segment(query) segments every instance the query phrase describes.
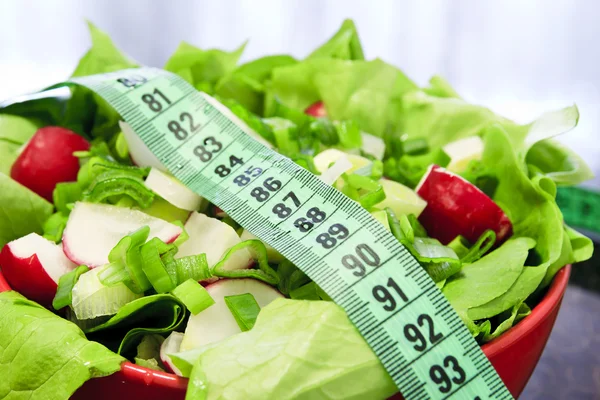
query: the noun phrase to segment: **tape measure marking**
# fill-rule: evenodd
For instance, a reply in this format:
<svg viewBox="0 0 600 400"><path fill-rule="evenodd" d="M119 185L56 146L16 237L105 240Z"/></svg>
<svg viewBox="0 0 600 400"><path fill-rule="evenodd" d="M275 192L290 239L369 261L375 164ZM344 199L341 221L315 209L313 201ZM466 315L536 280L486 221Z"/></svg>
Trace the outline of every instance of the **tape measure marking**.
<svg viewBox="0 0 600 400"><path fill-rule="evenodd" d="M471 335L438 288L407 250L377 221L362 207L306 170L252 138L218 107L178 76L158 69L144 68L73 79L65 84L81 84L95 91L113 106L169 171L190 188L221 208L242 226L272 246L301 269L341 306L372 348L406 399L508 399L512 397Z"/></svg>

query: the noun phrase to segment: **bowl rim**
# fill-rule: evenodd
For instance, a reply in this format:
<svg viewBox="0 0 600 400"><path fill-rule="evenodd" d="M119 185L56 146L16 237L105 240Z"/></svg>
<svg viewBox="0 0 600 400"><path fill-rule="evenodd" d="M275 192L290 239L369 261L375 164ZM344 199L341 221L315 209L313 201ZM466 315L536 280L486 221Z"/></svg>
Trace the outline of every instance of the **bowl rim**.
<svg viewBox="0 0 600 400"><path fill-rule="evenodd" d="M534 308L531 313L516 325L496 339L480 347L489 359L507 348L512 346L522 338L534 330L559 306L567 286L571 271L571 265L569 264L559 270L555 276L545 296ZM119 378L134 383L140 383L181 390L187 390L188 378L181 377L174 374L148 369L126 361L115 375L120 375ZM0 270L0 292L11 290Z"/></svg>

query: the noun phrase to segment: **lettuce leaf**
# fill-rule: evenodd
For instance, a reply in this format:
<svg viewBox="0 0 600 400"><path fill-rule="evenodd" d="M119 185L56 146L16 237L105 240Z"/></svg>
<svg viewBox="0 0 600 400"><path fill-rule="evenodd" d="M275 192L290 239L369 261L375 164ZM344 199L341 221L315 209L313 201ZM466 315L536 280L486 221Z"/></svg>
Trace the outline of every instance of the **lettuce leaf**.
<svg viewBox="0 0 600 400"><path fill-rule="evenodd" d="M346 60L364 60L364 55L361 43L354 22L349 19L343 20L343 22L339 30L325 43L315 50L307 57L308 59L319 58L334 58Z"/></svg>
<svg viewBox="0 0 600 400"><path fill-rule="evenodd" d="M118 130L119 114L104 100L98 95L86 88L79 86L73 89L72 97L67 101L63 125L77 132L88 134L93 137L111 138ZM82 57L71 77L76 77L111 72L123 69L138 67L137 63L131 60L118 49L108 35L88 21L92 44L91 49Z"/></svg>
<svg viewBox="0 0 600 400"><path fill-rule="evenodd" d="M0 247L11 241L19 238L33 232L42 234L45 221L53 214L53 205L25 187L16 182L6 175L0 172Z"/></svg>
<svg viewBox="0 0 600 400"><path fill-rule="evenodd" d="M447 281L442 291L455 310L464 318L469 310L490 302L506 293L515 283L521 274L530 249L535 246L535 240L523 237L509 240L497 249L471 264L465 264L459 273Z"/></svg>
<svg viewBox="0 0 600 400"><path fill-rule="evenodd" d="M484 151L482 159L483 164L490 170L495 172L498 182L493 199L503 210L508 216L513 225L514 237L530 237L536 241L535 251L538 258L531 266L539 266L545 269L559 257L561 250L563 230L562 215L555 201L556 188L551 180L539 176L529 179L513 147L505 130L497 124L486 130L484 137Z"/></svg>
<svg viewBox="0 0 600 400"><path fill-rule="evenodd" d="M534 166L543 172L546 176L550 178L558 185L576 185L594 177L592 170L580 156L565 146L553 140L543 140L533 145L526 154L526 163Z"/></svg>
<svg viewBox="0 0 600 400"><path fill-rule="evenodd" d="M12 165L17 158L19 149L32 137L39 127L30 120L19 116L4 114L0 114L0 172L9 175Z"/></svg>
<svg viewBox="0 0 600 400"><path fill-rule="evenodd" d="M176 357L180 364L184 358L184 364L195 364L189 390L196 395L205 394L209 400L221 398L252 400L257 399L341 399L388 398L398 390L378 359L339 306L331 302L278 299L262 309L252 330L231 337L225 340L194 352L194 357Z"/></svg>
<svg viewBox="0 0 600 400"><path fill-rule="evenodd" d="M274 55L260 58L242 65L229 74L220 79L215 87L215 93L219 96L236 101L248 110L258 115L264 115L265 94L267 81L271 78L272 71L276 68L298 63L293 57L286 55Z"/></svg>
<svg viewBox="0 0 600 400"><path fill-rule="evenodd" d="M0 296L0 317L2 328L0 336L0 368L2 375L0 382L0 398L57 399L68 399L81 385L91 378L107 376L119 370L121 364L125 359L113 353L100 344L87 340L81 330L75 325L55 315L46 309L15 292L2 292Z"/></svg>
<svg viewBox="0 0 600 400"><path fill-rule="evenodd" d="M175 52L167 61L164 67L165 70L178 74L199 90L210 92L212 94L214 86L218 80L225 76L234 70L241 55L245 47L246 43L242 44L239 48L231 52L224 51L215 49L203 50L192 45L186 42L181 42Z"/></svg>
<svg viewBox="0 0 600 400"><path fill-rule="evenodd" d="M140 298L125 305L116 314L102 324L84 329L90 339L98 341L119 354L135 355L131 353L146 334L166 334L178 328L182 323L186 315L185 306L175 297L169 294L158 294Z"/></svg>
<svg viewBox="0 0 600 400"><path fill-rule="evenodd" d="M388 130L396 132L401 129L402 111L401 104L403 95L417 88L415 84L397 68L379 59L371 61L348 61L324 58L313 58L294 65L274 69L270 89L270 97L277 99L288 107L298 110L303 110L316 101L322 100L329 116L333 120L355 120L363 131L379 136Z"/></svg>

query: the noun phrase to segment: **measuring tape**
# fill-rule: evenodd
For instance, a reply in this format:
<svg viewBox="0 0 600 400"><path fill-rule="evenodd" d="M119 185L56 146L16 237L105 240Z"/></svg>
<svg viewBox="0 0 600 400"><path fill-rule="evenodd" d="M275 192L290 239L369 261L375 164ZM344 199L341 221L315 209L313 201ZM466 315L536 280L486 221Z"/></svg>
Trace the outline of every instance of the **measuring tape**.
<svg viewBox="0 0 600 400"><path fill-rule="evenodd" d="M429 399L512 399L511 395L462 321L425 271L403 246L361 206L305 169L256 140L230 118L229 113L178 76L160 69L142 68L74 79L60 85L79 84L92 89L114 107L170 172L187 186L222 209L238 223L278 251L301 269L343 309L378 357L406 400Z"/></svg>

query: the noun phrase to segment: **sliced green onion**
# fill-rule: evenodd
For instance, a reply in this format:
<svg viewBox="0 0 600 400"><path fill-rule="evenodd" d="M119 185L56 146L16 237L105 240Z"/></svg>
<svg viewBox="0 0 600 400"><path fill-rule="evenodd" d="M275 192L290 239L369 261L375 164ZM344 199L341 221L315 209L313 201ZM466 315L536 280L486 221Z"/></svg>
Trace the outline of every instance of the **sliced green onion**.
<svg viewBox="0 0 600 400"><path fill-rule="evenodd" d="M177 282L180 283L184 282L189 279L193 279L195 281L201 281L206 280L212 277L212 275L206 258L206 254L201 254L199 255L186 256L175 260L175 271L177 278Z"/></svg>
<svg viewBox="0 0 600 400"><path fill-rule="evenodd" d="M277 117L263 119L263 122L267 124L273 131L275 142L279 152L287 156L296 154L300 152L300 147L298 141L296 140L297 130L297 125L290 120Z"/></svg>
<svg viewBox="0 0 600 400"><path fill-rule="evenodd" d="M126 282L130 282L130 278L129 274L122 263L107 264L99 274L99 279L103 285L111 287Z"/></svg>
<svg viewBox="0 0 600 400"><path fill-rule="evenodd" d="M339 140L338 131L332 122L327 118L318 118L313 121L310 125L310 132L313 133L319 142L326 146L333 146L338 144Z"/></svg>
<svg viewBox="0 0 600 400"><path fill-rule="evenodd" d="M180 300L187 308L191 313L195 315L206 309L215 303L215 302L206 289L195 280L189 279L178 285L171 293Z"/></svg>
<svg viewBox="0 0 600 400"><path fill-rule="evenodd" d="M410 155L419 155L427 153L429 150L428 141L424 138L411 138L413 139L408 139L402 142L403 153Z"/></svg>
<svg viewBox="0 0 600 400"><path fill-rule="evenodd" d="M384 163L384 172L386 176L413 189L416 186L426 172L430 165L435 164L444 167L448 165L451 159L442 149L437 149L422 155L404 155L399 158L388 158Z"/></svg>
<svg viewBox="0 0 600 400"><path fill-rule="evenodd" d="M408 214L406 217L411 226L413 231L414 231L414 236L422 237L426 237L428 236L426 231L422 224L418 221L417 217L413 214Z"/></svg>
<svg viewBox="0 0 600 400"><path fill-rule="evenodd" d="M277 285L279 281L279 276L271 267L268 262L267 253L265 246L260 240L248 240L237 244L229 249L217 264L215 264L212 271L215 276L229 278L252 278L260 280L272 285ZM260 269L251 269L229 270L224 269L227 260L237 251L246 248L250 248L252 253L255 257Z"/></svg>
<svg viewBox="0 0 600 400"><path fill-rule="evenodd" d="M389 226L392 233L396 238L399 241L403 244L409 244L413 243L415 238L415 234L412 226L409 220L407 215L401 215L399 220L396 216L394 212L391 208L387 207L385 209L388 219Z"/></svg>
<svg viewBox="0 0 600 400"><path fill-rule="evenodd" d="M147 208L143 208L142 211L147 214L167 221L168 222L173 223L176 221L186 220L190 214L190 212L176 207L159 196L155 194L154 199L151 205Z"/></svg>
<svg viewBox="0 0 600 400"><path fill-rule="evenodd" d="M184 224L179 220L178 220L171 222L175 225L181 228L181 232L179 236L177 237L173 243L176 247L179 247L185 242L189 239L189 235L186 230Z"/></svg>
<svg viewBox="0 0 600 400"><path fill-rule="evenodd" d="M68 218L69 217L60 212L57 212L49 217L45 222L43 226L43 237L58 244L62 239L62 235L67 223Z"/></svg>
<svg viewBox="0 0 600 400"><path fill-rule="evenodd" d="M127 159L129 156L129 152L128 145L124 136L123 132L118 132L120 133L116 136L115 145L115 151L117 156L121 159Z"/></svg>
<svg viewBox="0 0 600 400"><path fill-rule="evenodd" d="M357 123L351 120L347 120L345 121L334 121L333 124L337 132L337 133L341 147L348 149L362 148L362 138L360 129Z"/></svg>
<svg viewBox="0 0 600 400"><path fill-rule="evenodd" d="M58 211L66 215L69 215L71 210L67 205L72 204L81 199L82 195L82 189L78 182L63 182L57 184L53 192L53 201L55 206Z"/></svg>
<svg viewBox="0 0 600 400"><path fill-rule="evenodd" d="M97 317L115 314L121 307L130 302L143 296L142 294L137 294L133 292L126 286L122 283L112 286L106 286L101 283L98 276L103 270L103 267L98 267L80 276L72 291L72 307L77 319L81 320L92 319Z"/></svg>
<svg viewBox="0 0 600 400"><path fill-rule="evenodd" d="M161 249L164 250L166 245L159 238L154 238L140 247L142 262L142 269L150 283L157 293L166 293L172 291L176 286L177 282L175 273L169 274L161 257Z"/></svg>
<svg viewBox="0 0 600 400"><path fill-rule="evenodd" d="M142 268L142 258L140 252L140 248L145 242L149 236L150 230L149 226L144 226L121 239L109 254L108 259L113 269L117 269L120 264L127 273L129 278L123 281L134 293L141 293L149 289L151 286ZM103 283L108 282L103 275L101 279Z"/></svg>
<svg viewBox="0 0 600 400"><path fill-rule="evenodd" d="M430 238L415 237L414 242L407 247L432 278L434 282L438 282L448 278L458 272L462 268L462 263L452 249L443 245L438 240Z"/></svg>
<svg viewBox="0 0 600 400"><path fill-rule="evenodd" d="M472 263L478 260L484 255L492 248L496 241L496 233L492 230L486 230L478 239L474 245L469 249L468 253L461 257L461 261L464 263Z"/></svg>
<svg viewBox="0 0 600 400"><path fill-rule="evenodd" d="M250 330L254 325L260 311L260 307L251 293L223 297L225 302L230 310L242 332Z"/></svg>
<svg viewBox="0 0 600 400"><path fill-rule="evenodd" d="M461 259L469 252L469 247L471 246L467 239L465 238L461 235L459 235L448 244L448 248L449 247L455 252L457 256Z"/></svg>
<svg viewBox="0 0 600 400"><path fill-rule="evenodd" d="M73 288L79 279L82 274L89 271L89 267L82 265L73 270L61 276L58 283L57 291L52 303L54 309L59 310L63 308L72 304L72 292Z"/></svg>
<svg viewBox="0 0 600 400"><path fill-rule="evenodd" d="M97 176L87 189L84 191L82 199L87 202L100 203L116 196L128 196L137 202L143 208L149 207L152 203L155 196L153 192L145 186L144 181L138 176L127 171L111 170Z"/></svg>
<svg viewBox="0 0 600 400"><path fill-rule="evenodd" d="M137 348L137 354L134 359L136 364L141 366L147 368L159 371L165 371L162 367L162 363L159 362L160 358L160 348L165 339L161 336L157 334L145 334Z"/></svg>
<svg viewBox="0 0 600 400"><path fill-rule="evenodd" d="M385 193L383 187L379 182L368 177L354 174L349 175L342 175L346 185L342 188L342 192L354 200L359 202L364 208L368 209L385 199Z"/></svg>

